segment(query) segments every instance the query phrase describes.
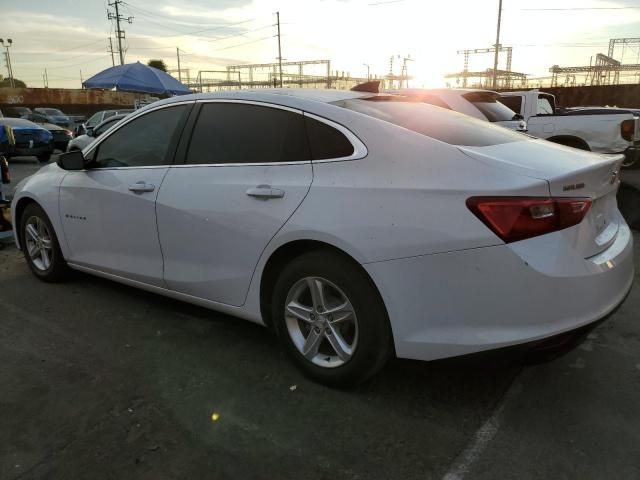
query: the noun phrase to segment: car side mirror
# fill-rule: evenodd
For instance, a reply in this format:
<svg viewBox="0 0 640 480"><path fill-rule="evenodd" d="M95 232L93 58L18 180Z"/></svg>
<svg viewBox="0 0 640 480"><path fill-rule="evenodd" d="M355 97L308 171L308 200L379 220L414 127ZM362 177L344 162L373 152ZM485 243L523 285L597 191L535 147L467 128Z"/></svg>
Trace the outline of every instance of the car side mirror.
<svg viewBox="0 0 640 480"><path fill-rule="evenodd" d="M90 137L94 137L94 128L92 127L86 127L86 129L85 134Z"/></svg>
<svg viewBox="0 0 640 480"><path fill-rule="evenodd" d="M69 152L60 154L58 157L57 163L59 167L65 170L72 171L77 170L83 170L85 167L85 159L83 153L79 150L74 150Z"/></svg>

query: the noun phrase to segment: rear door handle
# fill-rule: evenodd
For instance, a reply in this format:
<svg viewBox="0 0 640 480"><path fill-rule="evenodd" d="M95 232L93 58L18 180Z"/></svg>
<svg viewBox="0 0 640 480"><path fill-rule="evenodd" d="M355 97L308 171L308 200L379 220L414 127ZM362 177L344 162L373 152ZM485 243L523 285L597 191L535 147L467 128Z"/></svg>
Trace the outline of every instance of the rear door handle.
<svg viewBox="0 0 640 480"><path fill-rule="evenodd" d="M143 181L139 181L134 184L129 186L128 189L133 192L138 193L149 192L153 192L155 189L155 185L151 184L147 184L147 183Z"/></svg>
<svg viewBox="0 0 640 480"><path fill-rule="evenodd" d="M259 185L253 188L249 188L246 192L247 195L253 197L262 199L279 198L283 198L285 193L284 190L273 188L268 185Z"/></svg>

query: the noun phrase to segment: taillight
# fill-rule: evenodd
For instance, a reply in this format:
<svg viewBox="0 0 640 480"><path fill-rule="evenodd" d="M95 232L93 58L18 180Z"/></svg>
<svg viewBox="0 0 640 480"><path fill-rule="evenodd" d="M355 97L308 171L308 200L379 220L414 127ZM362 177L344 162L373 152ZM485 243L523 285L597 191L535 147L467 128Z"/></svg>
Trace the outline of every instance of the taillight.
<svg viewBox="0 0 640 480"><path fill-rule="evenodd" d="M625 140L630 141L634 141L635 125L635 119L629 119L621 122L621 135Z"/></svg>
<svg viewBox="0 0 640 480"><path fill-rule="evenodd" d="M517 197L472 197L466 200L467 207L489 228L504 241L508 243L549 233L567 228L580 223L586 214L591 204L591 198L573 198Z"/></svg>

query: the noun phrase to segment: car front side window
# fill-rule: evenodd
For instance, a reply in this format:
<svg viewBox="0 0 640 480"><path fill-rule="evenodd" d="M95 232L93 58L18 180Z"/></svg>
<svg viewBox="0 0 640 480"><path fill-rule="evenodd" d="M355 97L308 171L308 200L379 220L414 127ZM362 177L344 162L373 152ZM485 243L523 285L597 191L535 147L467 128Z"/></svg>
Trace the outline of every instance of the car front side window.
<svg viewBox="0 0 640 480"><path fill-rule="evenodd" d="M172 163L173 155L184 118L189 110L190 105L178 105L153 111L134 119L114 132L99 144L90 164L92 168L139 167L166 165Z"/></svg>

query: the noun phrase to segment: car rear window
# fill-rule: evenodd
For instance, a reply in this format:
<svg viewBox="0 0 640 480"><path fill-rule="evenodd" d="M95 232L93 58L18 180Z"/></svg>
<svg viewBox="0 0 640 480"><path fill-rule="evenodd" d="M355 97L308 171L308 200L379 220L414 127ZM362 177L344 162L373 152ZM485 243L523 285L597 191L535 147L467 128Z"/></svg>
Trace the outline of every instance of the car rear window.
<svg viewBox="0 0 640 480"><path fill-rule="evenodd" d="M456 112L442 109L427 104L409 100L402 97L376 97L342 100L332 103L332 104L376 118L452 145L465 146L487 146L527 140L526 136Z"/></svg>
<svg viewBox="0 0 640 480"><path fill-rule="evenodd" d="M490 122L494 122L514 120L515 112L508 107L498 101L499 96L497 94L493 94L486 92L470 92L463 95L463 97L474 105Z"/></svg>
<svg viewBox="0 0 640 480"><path fill-rule="evenodd" d="M523 97L519 96L503 96L498 99L500 103L504 104L506 106L515 112L522 112L522 103Z"/></svg>

